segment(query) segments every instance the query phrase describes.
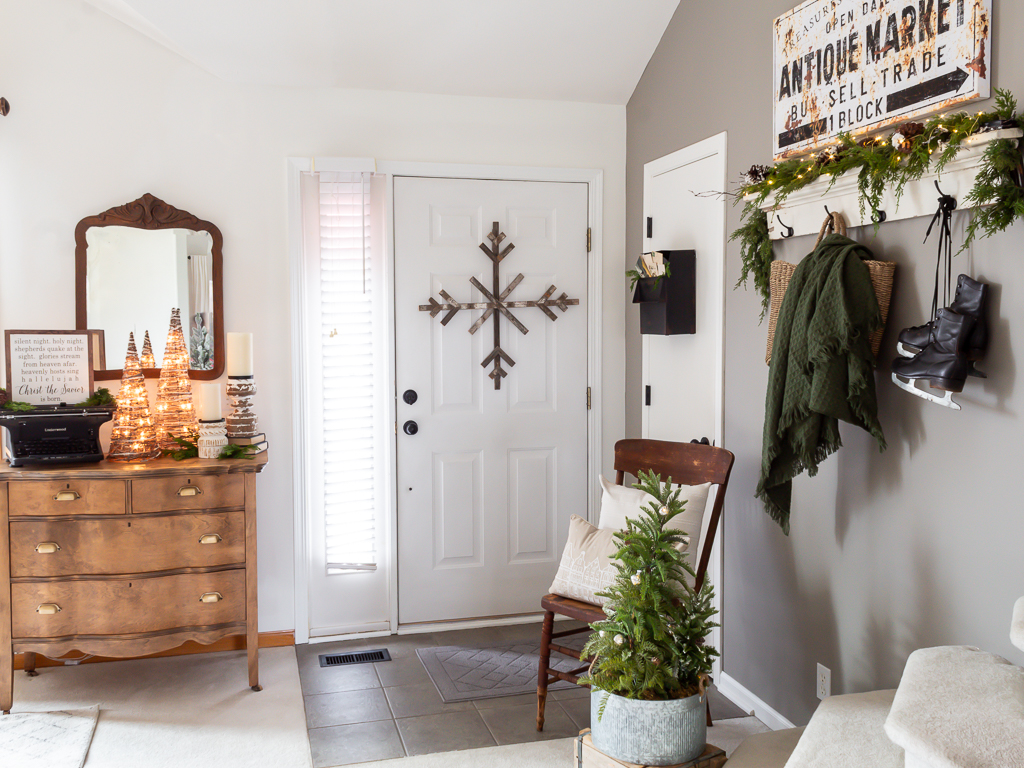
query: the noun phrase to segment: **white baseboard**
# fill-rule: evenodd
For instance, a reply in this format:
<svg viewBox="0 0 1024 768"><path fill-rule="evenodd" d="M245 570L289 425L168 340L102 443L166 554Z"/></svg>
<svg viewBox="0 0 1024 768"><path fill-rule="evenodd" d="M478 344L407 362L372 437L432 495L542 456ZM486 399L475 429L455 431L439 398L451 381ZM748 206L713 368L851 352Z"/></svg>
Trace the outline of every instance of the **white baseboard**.
<svg viewBox="0 0 1024 768"><path fill-rule="evenodd" d="M719 691L743 710L751 713L773 730L780 730L794 728L794 724L729 675L723 671L716 682Z"/></svg>

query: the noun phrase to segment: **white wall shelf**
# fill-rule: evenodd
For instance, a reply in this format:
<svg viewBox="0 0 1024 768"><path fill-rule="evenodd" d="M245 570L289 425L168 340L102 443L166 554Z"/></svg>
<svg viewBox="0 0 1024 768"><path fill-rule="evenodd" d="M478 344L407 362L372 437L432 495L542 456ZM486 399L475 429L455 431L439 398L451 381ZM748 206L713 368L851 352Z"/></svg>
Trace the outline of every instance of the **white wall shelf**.
<svg viewBox="0 0 1024 768"><path fill-rule="evenodd" d="M898 207L893 189L884 191L881 207L886 216L886 222L933 215L937 207L938 194L934 182L938 181L943 193L955 197L961 209L964 199L975 183L983 154L988 144L999 139L1018 139L1024 136L1024 132L1019 129L1004 129L975 135L967 139L957 157L944 168L941 174L928 172L921 179L907 183ZM841 211L850 227L873 226L872 211L868 210L861 217L857 186L857 172L850 172L840 177L830 189L830 179L823 177L787 197L779 208L775 210L775 195L769 196L761 207L769 214L769 230L772 240L779 240L792 226L794 236L817 234L826 215L825 206L832 212Z"/></svg>

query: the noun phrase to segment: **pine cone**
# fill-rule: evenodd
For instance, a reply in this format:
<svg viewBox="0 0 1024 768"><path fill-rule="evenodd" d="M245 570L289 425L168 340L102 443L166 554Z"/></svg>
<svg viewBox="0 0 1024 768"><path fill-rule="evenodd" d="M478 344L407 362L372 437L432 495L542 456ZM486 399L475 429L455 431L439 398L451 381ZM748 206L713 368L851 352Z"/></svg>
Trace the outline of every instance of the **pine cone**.
<svg viewBox="0 0 1024 768"><path fill-rule="evenodd" d="M905 140L909 142L918 136L924 133L925 127L923 124L915 122L907 122L900 127L899 131L903 136Z"/></svg>
<svg viewBox="0 0 1024 768"><path fill-rule="evenodd" d="M0 388L0 408L3 408L9 399L6 389Z"/></svg>
<svg viewBox="0 0 1024 768"><path fill-rule="evenodd" d="M752 185L760 183L764 181L772 170L769 166L755 164L743 175L743 179L746 185Z"/></svg>

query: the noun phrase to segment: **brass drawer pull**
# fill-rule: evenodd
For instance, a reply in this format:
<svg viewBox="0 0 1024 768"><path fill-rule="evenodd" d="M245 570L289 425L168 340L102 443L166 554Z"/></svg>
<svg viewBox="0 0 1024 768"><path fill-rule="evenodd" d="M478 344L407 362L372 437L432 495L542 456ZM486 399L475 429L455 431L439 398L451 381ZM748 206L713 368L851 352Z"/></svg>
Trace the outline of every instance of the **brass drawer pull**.
<svg viewBox="0 0 1024 768"><path fill-rule="evenodd" d="M224 598L222 594L218 592L209 592L204 594L198 599L203 603L214 603L222 601Z"/></svg>
<svg viewBox="0 0 1024 768"><path fill-rule="evenodd" d="M77 491L71 490L67 490L59 492L53 496L54 501L61 502L69 502L77 500L81 498L81 496Z"/></svg>
<svg viewBox="0 0 1024 768"><path fill-rule="evenodd" d="M193 485L187 485L179 488L176 493L180 497L189 497L201 495L202 493L201 489L197 486Z"/></svg>
<svg viewBox="0 0 1024 768"><path fill-rule="evenodd" d="M207 545L216 544L222 541L222 537L216 533L206 534L199 538L199 543L202 545Z"/></svg>
<svg viewBox="0 0 1024 768"><path fill-rule="evenodd" d="M53 554L61 550L60 546L55 542L41 542L35 546L35 552L39 554Z"/></svg>
<svg viewBox="0 0 1024 768"><path fill-rule="evenodd" d="M60 606L55 603L44 603L37 606L36 612L42 615L53 615L61 611Z"/></svg>

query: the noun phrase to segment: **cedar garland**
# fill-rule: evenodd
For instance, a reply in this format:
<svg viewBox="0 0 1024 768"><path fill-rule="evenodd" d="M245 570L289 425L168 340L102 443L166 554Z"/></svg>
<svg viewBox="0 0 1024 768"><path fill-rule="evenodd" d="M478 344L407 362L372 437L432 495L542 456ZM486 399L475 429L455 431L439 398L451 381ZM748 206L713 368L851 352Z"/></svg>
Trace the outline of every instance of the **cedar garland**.
<svg viewBox="0 0 1024 768"><path fill-rule="evenodd" d="M740 242L741 276L736 286L745 285L752 275L755 289L762 295L762 320L770 300L768 281L772 256L767 213L760 208L770 195L774 195L776 208L792 193L824 177L830 179L828 190L845 174L856 172L861 216L880 208L885 189L893 189L898 204L908 182L920 179L928 171L940 172L958 155L966 139L980 132L1024 126L1024 113L1017 112L1017 100L1008 90L996 89L994 110L973 115L964 112L937 116L924 123L906 123L890 135L871 137L857 141L849 134L840 134L837 145L813 157L793 158L769 167L755 166L744 176L735 203L742 201L741 225L729 238ZM1004 139L990 143L982 157L978 179L964 201L976 207L961 252L979 236L988 237L1006 229L1019 218L1024 218L1024 172L1019 139Z"/></svg>

